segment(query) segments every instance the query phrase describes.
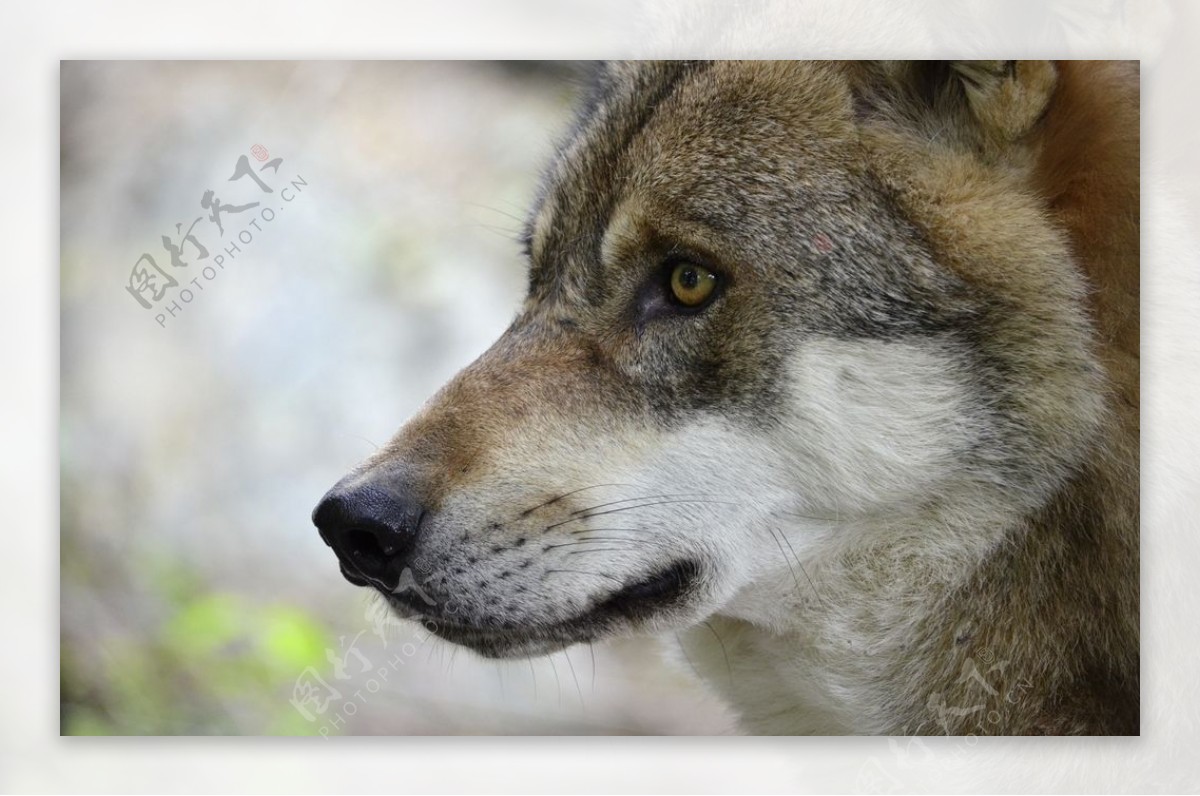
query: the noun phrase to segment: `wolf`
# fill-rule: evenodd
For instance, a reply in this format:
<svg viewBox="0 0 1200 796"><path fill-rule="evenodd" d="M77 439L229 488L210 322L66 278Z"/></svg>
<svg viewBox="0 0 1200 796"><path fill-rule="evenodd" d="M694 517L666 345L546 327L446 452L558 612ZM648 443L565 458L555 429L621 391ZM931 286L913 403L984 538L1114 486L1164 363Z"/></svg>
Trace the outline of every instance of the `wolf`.
<svg viewBox="0 0 1200 796"><path fill-rule="evenodd" d="M617 635L657 633L736 709L747 732L766 734L1133 734L1139 733L1139 71L1136 62L937 61L933 62L642 62L601 64L543 179L523 239L529 270L527 298L500 339L440 390L387 444L323 496L312 519L351 583L378 591L400 617L420 619L441 637L490 657L535 656Z"/></svg>

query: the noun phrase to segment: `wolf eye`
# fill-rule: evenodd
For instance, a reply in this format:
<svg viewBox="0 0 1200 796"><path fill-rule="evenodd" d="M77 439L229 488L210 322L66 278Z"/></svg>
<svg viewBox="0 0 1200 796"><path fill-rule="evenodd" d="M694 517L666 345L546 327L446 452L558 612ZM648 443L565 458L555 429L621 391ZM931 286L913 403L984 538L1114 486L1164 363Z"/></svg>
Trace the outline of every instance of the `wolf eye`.
<svg viewBox="0 0 1200 796"><path fill-rule="evenodd" d="M702 266L687 262L676 265L670 276L670 287L676 302L688 308L699 308L714 296L718 280L717 274Z"/></svg>

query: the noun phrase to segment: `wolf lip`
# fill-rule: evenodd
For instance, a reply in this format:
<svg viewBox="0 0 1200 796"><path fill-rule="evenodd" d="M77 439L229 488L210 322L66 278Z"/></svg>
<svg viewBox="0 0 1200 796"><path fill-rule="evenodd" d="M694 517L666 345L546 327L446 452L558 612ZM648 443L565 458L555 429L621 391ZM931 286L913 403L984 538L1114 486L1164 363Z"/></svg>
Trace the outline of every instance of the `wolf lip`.
<svg viewBox="0 0 1200 796"><path fill-rule="evenodd" d="M699 564L692 560L681 560L609 595L588 610L572 618L550 625L536 625L482 626L426 614L418 601L404 598L409 595L385 594L390 604L405 616L423 616L431 632L448 641L468 647L488 657L512 657L548 654L578 643L593 641L618 622L643 619L682 600L692 587L701 570Z"/></svg>
<svg viewBox="0 0 1200 796"><path fill-rule="evenodd" d="M690 560L680 560L644 579L624 588L607 598L594 609L593 613L616 615L631 618L639 618L678 601L685 596L701 572L697 562Z"/></svg>
<svg viewBox="0 0 1200 796"><path fill-rule="evenodd" d="M435 634L446 641L468 647L486 657L500 658L507 657L531 657L555 652L575 644L595 640L600 627L574 622L538 629L515 627L508 629L484 628L433 620L427 627Z"/></svg>
<svg viewBox="0 0 1200 796"><path fill-rule="evenodd" d="M339 568L341 573L345 579L354 585L359 586L369 586L373 585L370 581L360 575L349 568L343 563L339 562Z"/></svg>

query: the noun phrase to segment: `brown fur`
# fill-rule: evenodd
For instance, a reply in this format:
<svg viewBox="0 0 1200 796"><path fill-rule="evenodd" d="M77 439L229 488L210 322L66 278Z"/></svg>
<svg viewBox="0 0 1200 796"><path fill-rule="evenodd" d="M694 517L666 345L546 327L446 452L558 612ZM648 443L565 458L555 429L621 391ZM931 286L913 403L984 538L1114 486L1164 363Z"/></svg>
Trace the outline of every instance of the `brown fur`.
<svg viewBox="0 0 1200 796"><path fill-rule="evenodd" d="M1019 153L991 152L986 159L1014 157L988 181L1014 176L1034 189L1070 242L1075 264L1088 278L1088 304L1098 333L1096 350L1105 368L1108 394L1107 427L1069 483L962 587L945 594L945 612L926 628L920 658L943 662L942 670L913 680L932 685L906 698L909 711L937 701L983 707L966 715L945 717L937 732L1022 734L1137 734L1139 724L1138 605L1138 452L1139 206L1137 65L1107 62L1062 62L1048 68L1057 76L1035 115L1024 108L1015 115L1031 122L1026 129L984 130L981 139L989 144L1002 139L1016 142ZM961 195L964 174L948 167L921 188L945 200L950 211L959 216L984 187L972 185ZM980 702L979 684L959 675L1003 649L1002 688ZM1017 277L1009 265L991 286L1033 304L1044 303L1042 275L1027 272L1014 284L1000 285ZM953 251L955 232L936 221L927 228ZM968 212L962 224L975 227L993 224L1002 235L1015 230ZM918 709L905 729L916 732L929 719L929 712ZM1042 84L1045 70L1023 72ZM978 232L970 257L979 264ZM963 615L962 606L977 606L979 613ZM990 275L971 274L972 281L991 280ZM978 123L985 128L991 121L985 111ZM984 199L990 213L998 208Z"/></svg>

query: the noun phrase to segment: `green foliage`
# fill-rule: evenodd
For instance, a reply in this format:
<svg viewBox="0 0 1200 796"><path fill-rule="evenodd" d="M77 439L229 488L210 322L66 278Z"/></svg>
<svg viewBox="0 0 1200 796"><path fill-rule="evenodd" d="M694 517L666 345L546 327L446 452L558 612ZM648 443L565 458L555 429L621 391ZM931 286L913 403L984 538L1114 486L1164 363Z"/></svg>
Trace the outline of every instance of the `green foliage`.
<svg viewBox="0 0 1200 796"><path fill-rule="evenodd" d="M62 688L64 735L101 734L312 734L318 729L300 715L289 702L296 679L310 666L324 675L331 668L324 651L336 646L323 624L296 607L279 604L264 605L237 593L209 591L183 567L164 567L153 580L157 594L169 608L161 624L142 637L122 637L106 644L97 657L83 661L64 644Z"/></svg>

